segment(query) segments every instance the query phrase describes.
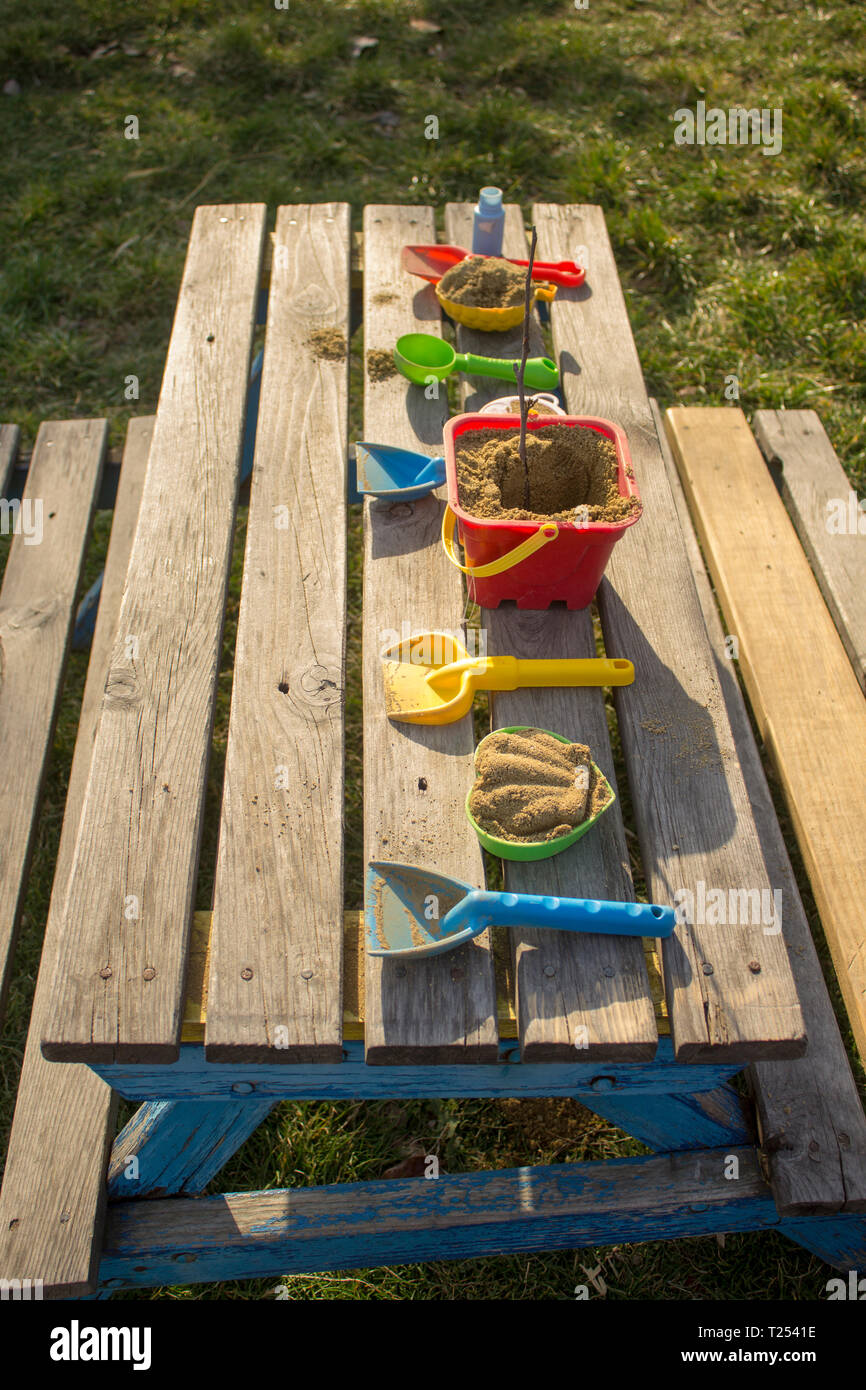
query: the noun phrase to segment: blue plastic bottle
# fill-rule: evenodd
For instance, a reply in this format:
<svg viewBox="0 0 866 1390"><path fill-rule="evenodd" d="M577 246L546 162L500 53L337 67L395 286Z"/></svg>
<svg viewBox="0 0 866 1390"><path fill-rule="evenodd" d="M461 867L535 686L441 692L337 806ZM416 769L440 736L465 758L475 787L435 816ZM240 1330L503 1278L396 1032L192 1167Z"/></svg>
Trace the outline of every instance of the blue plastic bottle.
<svg viewBox="0 0 866 1390"><path fill-rule="evenodd" d="M505 213L502 201L502 190L495 187L485 187L480 190L478 205L474 208L472 249L473 253L487 255L498 256L502 255L502 249Z"/></svg>

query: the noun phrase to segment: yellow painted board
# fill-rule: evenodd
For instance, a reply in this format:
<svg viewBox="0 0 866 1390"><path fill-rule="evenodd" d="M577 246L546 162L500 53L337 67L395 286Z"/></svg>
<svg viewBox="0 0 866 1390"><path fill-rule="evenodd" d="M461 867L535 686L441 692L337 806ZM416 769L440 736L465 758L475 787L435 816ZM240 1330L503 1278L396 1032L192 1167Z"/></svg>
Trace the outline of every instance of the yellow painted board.
<svg viewBox="0 0 866 1390"><path fill-rule="evenodd" d="M211 913L200 911L194 914L191 936L190 956L182 1035L183 1043L203 1043L206 1015ZM344 915L344 1040L364 1040L364 990L365 978L361 946L363 914L359 911L346 911ZM645 953L650 983L656 1007L657 1028L660 1036L670 1033L659 962L653 944L646 940ZM498 1001L499 1036L506 1041L518 1036L513 996L500 994Z"/></svg>

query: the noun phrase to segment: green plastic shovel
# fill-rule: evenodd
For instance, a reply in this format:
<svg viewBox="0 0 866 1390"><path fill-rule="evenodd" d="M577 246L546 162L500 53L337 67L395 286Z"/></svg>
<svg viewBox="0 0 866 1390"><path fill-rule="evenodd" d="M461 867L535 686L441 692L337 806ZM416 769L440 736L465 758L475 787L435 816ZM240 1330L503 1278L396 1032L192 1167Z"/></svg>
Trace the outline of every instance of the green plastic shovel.
<svg viewBox="0 0 866 1390"><path fill-rule="evenodd" d="M515 383L520 363L516 360L484 357L469 353L458 353L445 341L433 335L420 333L401 335L394 350L394 360L401 373L415 384L426 385L431 375L441 381L456 370L479 376L486 376ZM526 362L525 385L534 390L554 389L559 384L559 374L555 363L547 358L530 358Z"/></svg>

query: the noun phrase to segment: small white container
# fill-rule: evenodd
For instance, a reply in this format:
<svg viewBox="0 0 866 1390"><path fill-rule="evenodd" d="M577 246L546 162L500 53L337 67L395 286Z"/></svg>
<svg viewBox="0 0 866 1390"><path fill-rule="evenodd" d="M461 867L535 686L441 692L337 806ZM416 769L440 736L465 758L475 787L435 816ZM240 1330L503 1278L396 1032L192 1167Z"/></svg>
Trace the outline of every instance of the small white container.
<svg viewBox="0 0 866 1390"><path fill-rule="evenodd" d="M544 415L563 415L567 413L552 394L546 393L527 394L530 408ZM519 414L520 403L518 394L495 399L482 407L478 413L483 414Z"/></svg>

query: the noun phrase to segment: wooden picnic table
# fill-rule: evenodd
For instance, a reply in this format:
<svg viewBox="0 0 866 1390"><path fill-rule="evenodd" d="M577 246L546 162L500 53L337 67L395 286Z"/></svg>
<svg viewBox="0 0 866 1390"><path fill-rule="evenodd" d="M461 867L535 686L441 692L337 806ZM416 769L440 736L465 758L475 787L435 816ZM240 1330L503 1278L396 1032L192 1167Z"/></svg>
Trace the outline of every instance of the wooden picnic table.
<svg viewBox="0 0 866 1390"><path fill-rule="evenodd" d="M668 447L648 399L601 209L538 205L538 256L555 261L587 247L587 285L556 294L548 323L568 411L611 418L626 429L645 513L616 548L597 597L598 629L607 653L635 663L635 684L615 691L621 797L590 835L553 860L504 866L508 888L628 900L636 897L621 798L630 795L648 899L665 903L700 884L738 902L785 890L786 922L689 920L655 954L636 939L517 930L505 964L487 935L449 955L410 963L364 957L357 912L344 913L348 359L323 358L311 335L324 327L350 339L351 213L345 204L281 207L269 242L263 205L201 206L195 215L157 413L130 430L105 581L22 1088L67 1105L75 1076L96 1133L110 1136L112 1092L144 1103L113 1146L107 1191L114 1199L98 1281L105 1288L370 1261L392 1200L416 1200L388 1183L329 1245L327 1211L312 1204L322 1235L304 1245L257 1240L263 1193L181 1211L182 1195L199 1191L279 1099L310 1096L575 1095L668 1157L663 1201L649 1160L635 1160L609 1202L607 1231L688 1233L779 1226L828 1258L838 1248L819 1222L830 1212L866 1210L865 1139L854 1090L738 689L723 678L723 638ZM440 548L443 492L409 503L364 503L363 638L364 858L405 860L482 885L483 854L463 812L475 741L471 716L444 727L395 724L385 717L379 655L388 633L461 630L467 613L463 582ZM386 1241L388 1259L518 1248L578 1243L579 1211L599 1202L600 1164L580 1179L538 1169L538 1222L520 1216L519 1184L442 1186L428 1216L436 1237ZM269 290L212 915L193 912L244 434L249 368L263 273ZM363 223L364 350L390 349L403 331L444 332L434 291L401 270L401 246L437 239L430 207L368 206ZM78 1139L77 1218L62 1232L35 1208L33 1152L48 1124L35 1102L14 1131L2 1211L28 1212L57 1290L94 1286L108 1137L88 1155ZM603 691L546 689L490 696L492 725L535 724L587 743L608 780L618 779ZM365 375L363 438L437 453L449 411L448 394ZM479 614L491 651L524 657L596 655L592 612L525 612L508 605ZM729 1080L750 1063L763 1133L788 1132L803 1095L831 1087L834 1105L798 1114L798 1145L818 1131L831 1176L818 1183L775 1153L769 1189L756 1161L750 1115ZM517 357L520 337L457 331L461 349ZM735 1200L710 1155L735 1147L748 1175ZM503 393L503 384L461 377L458 390L467 410ZM448 205L444 240L469 245L471 208ZM523 214L508 207L505 253L526 254ZM705 1149L697 1203L677 1152ZM122 1178L130 1153L146 1159L132 1184ZM468 1229L455 1235L454 1212L469 1202ZM145 1211L131 1196L175 1194ZM497 1229L479 1250L472 1225ZM17 1257L7 1228L0 1263ZM272 1217L288 1200L268 1193ZM596 1240L607 1216L586 1227Z"/></svg>

